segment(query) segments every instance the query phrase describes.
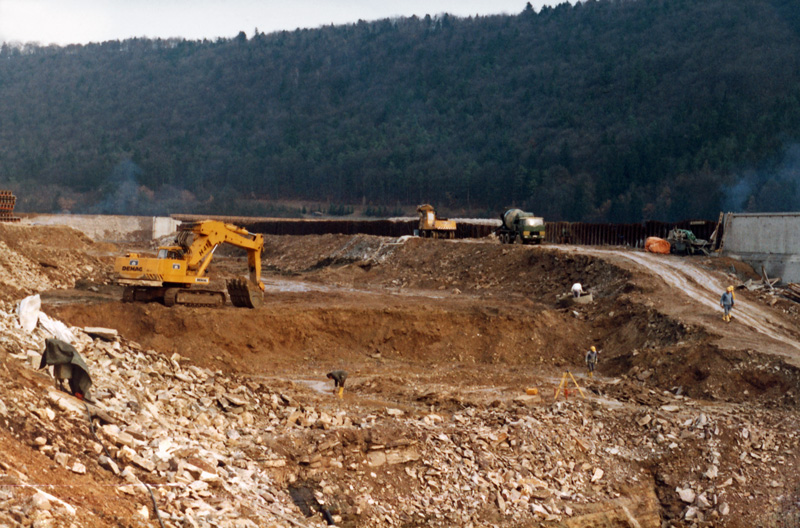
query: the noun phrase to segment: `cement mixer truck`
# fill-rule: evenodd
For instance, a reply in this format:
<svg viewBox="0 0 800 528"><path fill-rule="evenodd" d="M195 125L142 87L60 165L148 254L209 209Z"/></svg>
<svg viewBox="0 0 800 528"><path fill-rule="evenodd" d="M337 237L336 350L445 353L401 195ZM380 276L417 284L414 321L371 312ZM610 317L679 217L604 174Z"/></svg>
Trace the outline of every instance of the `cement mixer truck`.
<svg viewBox="0 0 800 528"><path fill-rule="evenodd" d="M525 212L519 209L510 209L501 215L502 224L496 229L496 234L501 243L538 244L544 240L545 234L545 224L543 218L534 216L533 213Z"/></svg>

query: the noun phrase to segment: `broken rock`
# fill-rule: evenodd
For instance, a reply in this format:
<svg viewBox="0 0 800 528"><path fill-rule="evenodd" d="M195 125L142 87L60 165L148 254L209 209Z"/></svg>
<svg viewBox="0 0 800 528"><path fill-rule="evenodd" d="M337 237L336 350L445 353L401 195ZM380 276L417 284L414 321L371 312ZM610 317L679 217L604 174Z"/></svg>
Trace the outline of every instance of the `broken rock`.
<svg viewBox="0 0 800 528"><path fill-rule="evenodd" d="M688 488L676 488L676 491L683 502L690 504L694 502L696 497L696 493L692 489Z"/></svg>

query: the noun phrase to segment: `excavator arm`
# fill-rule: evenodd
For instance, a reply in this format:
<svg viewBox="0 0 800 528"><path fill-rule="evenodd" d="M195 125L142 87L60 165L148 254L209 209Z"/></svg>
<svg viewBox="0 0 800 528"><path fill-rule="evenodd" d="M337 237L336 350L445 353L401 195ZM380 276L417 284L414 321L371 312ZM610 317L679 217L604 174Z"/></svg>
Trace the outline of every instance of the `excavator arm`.
<svg viewBox="0 0 800 528"><path fill-rule="evenodd" d="M179 228L179 242L187 243L189 238L180 233L191 233L192 242L186 247L187 267L188 271L199 276L203 276L212 259L214 252L219 245L226 244L245 249L248 257L249 280L239 279L232 279L227 282L227 289L233 306L254 308L262 304L265 287L261 282L261 254L263 247L263 235L255 234L235 225L213 220L207 220L194 223L182 224Z"/></svg>
<svg viewBox="0 0 800 528"><path fill-rule="evenodd" d="M245 249L248 255L248 263L250 282L257 286L263 291L265 287L260 283L261 269L261 254L263 247L263 235L251 233L245 229L231 224L213 220L182 224L179 228L179 242L183 245L188 242L187 237L180 235L185 232L193 234L193 240L185 247L187 259L187 269L200 276L204 274L212 259L214 252L219 245L226 244Z"/></svg>

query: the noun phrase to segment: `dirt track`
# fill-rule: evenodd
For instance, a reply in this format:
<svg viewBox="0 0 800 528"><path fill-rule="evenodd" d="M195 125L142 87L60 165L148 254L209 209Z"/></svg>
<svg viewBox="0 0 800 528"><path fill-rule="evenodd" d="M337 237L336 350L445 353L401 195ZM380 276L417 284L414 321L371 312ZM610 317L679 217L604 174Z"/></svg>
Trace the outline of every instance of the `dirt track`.
<svg viewBox="0 0 800 528"><path fill-rule="evenodd" d="M757 350L767 350L771 353L784 355L790 364L800 367L800 334L794 320L784 318L780 312L766 309L761 302L754 302L740 294L735 310L735 325L730 329L713 321L711 325L705 316L709 313L722 313L718 301L719 293L725 290L731 280L698 266L693 259L636 252L589 250L589 254L606 256L617 261L621 258L631 260L672 287L664 296L676 297L676 290L690 298L688 310L676 310L672 303L660 304L660 309L666 313L680 315L686 319L710 326L714 332L723 334L719 344L733 348L741 348L748 345Z"/></svg>
<svg viewBox="0 0 800 528"><path fill-rule="evenodd" d="M115 288L99 286L44 295L45 311L72 325L113 327L128 339L169 356L176 352L200 366L264 382L321 409L339 405L326 393L325 372L339 367L351 372L342 408L356 417L379 416L380 435L411 439L410 430L398 429L382 417L387 408L399 409L408 416L442 415L442 432L454 435L447 422L479 424L519 422L535 415L544 429L558 431L558 407L552 407L553 390L566 370L573 372L587 393L587 401L571 400L578 418L564 422L574 435L593 437L591 465L605 467L607 484L583 488L573 476L564 489L579 490L594 507L572 504L567 516L563 497L546 509L551 517L558 510L561 526L651 526L670 525L776 526L796 518L799 483L797 429L800 381L797 306L786 300L771 303L752 292L737 291L736 319L728 326L721 321L717 299L724 286L748 278L741 264L717 258L658 257L634 251L591 248L503 246L494 242L406 240L325 235L304 237L268 237L264 258L267 305L257 310L180 308L122 304ZM406 498L425 499L427 492L407 477L423 471L420 462L360 474L330 467L321 471L302 462L320 434L311 429L290 443L275 438L294 463L285 475L321 490L331 480L370 490L378 504L397 510ZM544 515L511 513L512 492L461 521L407 520L401 525L532 526L546 521ZM744 427L782 439L780 483L758 477L761 462L769 473L770 457L739 434ZM342 526L370 526L355 492L338 487ZM689 485L721 499L733 513L719 514L721 502L706 508L681 501L675 489ZM221 251L211 269L212 279L222 280L247 268L243 256ZM586 306L572 305L563 295L576 280L593 292L596 302ZM593 344L601 349L599 376L591 380L584 374L583 351ZM736 477L732 488L701 476L709 463ZM680 432L682 422L695 423L699 416L709 416L717 430ZM527 386L541 391L531 409L518 403ZM643 452L612 464L604 458L629 449ZM586 458L570 447L555 457L576 462ZM664 409L677 405L684 409L676 422ZM377 491L391 481L395 497ZM761 511L748 507L752 500L765 501ZM756 454L743 466L740 453ZM679 452L667 444L680 437Z"/></svg>

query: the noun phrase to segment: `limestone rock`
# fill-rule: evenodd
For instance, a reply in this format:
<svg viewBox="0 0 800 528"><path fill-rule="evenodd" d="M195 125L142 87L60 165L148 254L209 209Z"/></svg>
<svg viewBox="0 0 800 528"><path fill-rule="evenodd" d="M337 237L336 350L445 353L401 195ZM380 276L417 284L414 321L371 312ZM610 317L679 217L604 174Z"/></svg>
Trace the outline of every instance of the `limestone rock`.
<svg viewBox="0 0 800 528"><path fill-rule="evenodd" d="M676 488L676 491L683 502L690 504L694 502L696 497L696 493L690 488Z"/></svg>
<svg viewBox="0 0 800 528"><path fill-rule="evenodd" d="M98 456L98 462L101 467L110 471L116 475L120 475L120 471L118 466L114 460L104 455Z"/></svg>
<svg viewBox="0 0 800 528"><path fill-rule="evenodd" d="M83 330L85 333L92 337L96 337L108 341L112 341L116 340L118 336L118 332L116 329L97 327L84 327Z"/></svg>

